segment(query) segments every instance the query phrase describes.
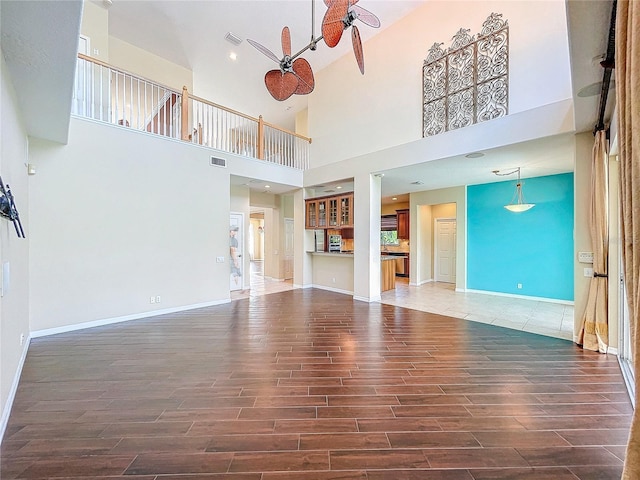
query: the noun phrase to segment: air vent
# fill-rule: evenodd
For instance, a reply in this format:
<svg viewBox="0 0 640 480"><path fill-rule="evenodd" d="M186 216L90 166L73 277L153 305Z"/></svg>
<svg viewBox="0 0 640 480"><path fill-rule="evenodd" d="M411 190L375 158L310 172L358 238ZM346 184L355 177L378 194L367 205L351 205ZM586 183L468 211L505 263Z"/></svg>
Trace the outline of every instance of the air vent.
<svg viewBox="0 0 640 480"><path fill-rule="evenodd" d="M221 158L213 157L214 156L210 157L210 165L214 166L225 167L226 169L226 160Z"/></svg>
<svg viewBox="0 0 640 480"><path fill-rule="evenodd" d="M242 40L241 38L231 32L227 32L224 39L237 46L241 44Z"/></svg>
<svg viewBox="0 0 640 480"><path fill-rule="evenodd" d="M331 193L335 192L335 190L329 189L328 190L324 190L325 193Z"/></svg>
<svg viewBox="0 0 640 480"><path fill-rule="evenodd" d="M411 182L411 184L416 185L422 185L425 183L421 181L413 181L415 182Z"/></svg>

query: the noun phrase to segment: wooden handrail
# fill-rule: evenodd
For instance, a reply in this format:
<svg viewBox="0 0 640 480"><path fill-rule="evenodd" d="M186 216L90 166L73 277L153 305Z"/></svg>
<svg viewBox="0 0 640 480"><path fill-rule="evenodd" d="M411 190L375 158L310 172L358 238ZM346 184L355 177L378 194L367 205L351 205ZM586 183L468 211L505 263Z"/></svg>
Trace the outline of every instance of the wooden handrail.
<svg viewBox="0 0 640 480"><path fill-rule="evenodd" d="M205 104L225 111L232 114L240 116L251 121L258 122L258 118L253 117L248 115L229 108L223 106L194 95L190 94L187 96L191 99Z"/></svg>
<svg viewBox="0 0 640 480"><path fill-rule="evenodd" d="M132 77L149 83L181 96L180 108L181 110L181 133L180 138L185 141L192 141L192 132L190 132L189 121L190 107L189 100L196 101L223 111L251 121L257 123L257 143L256 147L257 158L264 159L265 153L265 126L297 138L312 144L312 138L294 132L263 120L262 115L257 118L251 116L199 97L189 93L186 86L182 86L182 91L162 84L155 81L113 66L105 62L83 54L78 53L78 58L91 63L107 68L111 71ZM199 143L202 144L202 137L203 131L201 123L193 133L197 134Z"/></svg>
<svg viewBox="0 0 640 480"><path fill-rule="evenodd" d="M310 143L312 143L312 139L303 135L294 132L275 125L265 121L262 121L264 125L290 135L295 136Z"/></svg>

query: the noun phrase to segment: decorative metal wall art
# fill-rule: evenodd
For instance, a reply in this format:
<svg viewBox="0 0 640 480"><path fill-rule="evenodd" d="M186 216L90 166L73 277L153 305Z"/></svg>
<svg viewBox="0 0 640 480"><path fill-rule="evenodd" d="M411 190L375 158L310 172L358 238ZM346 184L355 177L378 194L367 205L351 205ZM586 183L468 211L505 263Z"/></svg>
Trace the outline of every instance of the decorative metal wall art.
<svg viewBox="0 0 640 480"><path fill-rule="evenodd" d="M509 37L508 22L502 19L502 14L492 13L483 24L481 32L476 35L470 35L470 29L461 28L452 38L452 45L446 49L442 48L443 43L433 43L423 65L423 138L506 115L508 111L508 69Z"/></svg>

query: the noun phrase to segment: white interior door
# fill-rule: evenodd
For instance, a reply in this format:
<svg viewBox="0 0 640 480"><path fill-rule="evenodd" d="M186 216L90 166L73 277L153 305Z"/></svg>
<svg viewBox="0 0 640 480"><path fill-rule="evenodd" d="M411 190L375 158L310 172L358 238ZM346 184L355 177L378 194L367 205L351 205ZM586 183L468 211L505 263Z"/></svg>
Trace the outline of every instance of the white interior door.
<svg viewBox="0 0 640 480"><path fill-rule="evenodd" d="M435 224L435 274L434 272L435 281L450 283L456 283L456 219L436 219Z"/></svg>
<svg viewBox="0 0 640 480"><path fill-rule="evenodd" d="M243 289L244 257L244 236L243 231L244 221L244 215L241 213L230 213L230 228L229 232L230 242L230 252L229 256L230 274L230 291Z"/></svg>
<svg viewBox="0 0 640 480"><path fill-rule="evenodd" d="M284 264L284 279L289 279L293 278L294 250L294 220L291 218L284 218L285 233L284 244L285 249Z"/></svg>

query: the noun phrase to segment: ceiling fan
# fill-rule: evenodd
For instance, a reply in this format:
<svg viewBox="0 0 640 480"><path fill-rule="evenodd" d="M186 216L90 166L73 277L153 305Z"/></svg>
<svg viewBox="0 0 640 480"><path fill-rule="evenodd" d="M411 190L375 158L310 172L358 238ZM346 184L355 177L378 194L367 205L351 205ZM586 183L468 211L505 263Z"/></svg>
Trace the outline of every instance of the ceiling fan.
<svg viewBox="0 0 640 480"><path fill-rule="evenodd" d="M374 14L359 6L355 5L358 0L323 0L328 8L322 22L322 35L316 39L314 31L315 17L314 0L312 0L312 30L310 43L295 54L291 56L291 38L289 29L286 25L282 30L281 37L283 56L281 60L270 50L254 40L246 39L250 44L269 58L279 64L279 69L270 70L265 75L265 84L270 94L278 101L284 101L294 94L305 95L313 91L315 82L312 69L308 61L298 57L307 50L316 51L318 41L323 40L331 48L335 47L339 42L342 36L342 32L352 26L352 38L353 48L360 71L364 75L364 59L361 39L358 29L353 23L358 19L367 25L378 28L381 22Z"/></svg>
<svg viewBox="0 0 640 480"><path fill-rule="evenodd" d="M376 28L380 27L380 21L374 14L356 4L359 0L323 0L328 8L323 19L322 26L322 36L326 44L331 48L335 47L339 42L342 36L343 31L352 26L352 41L354 53L361 73L364 74L364 58L362 44L358 28L354 23L358 19L367 25Z"/></svg>

